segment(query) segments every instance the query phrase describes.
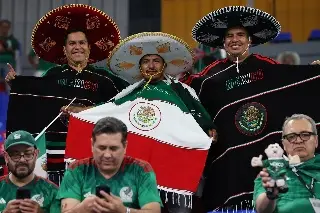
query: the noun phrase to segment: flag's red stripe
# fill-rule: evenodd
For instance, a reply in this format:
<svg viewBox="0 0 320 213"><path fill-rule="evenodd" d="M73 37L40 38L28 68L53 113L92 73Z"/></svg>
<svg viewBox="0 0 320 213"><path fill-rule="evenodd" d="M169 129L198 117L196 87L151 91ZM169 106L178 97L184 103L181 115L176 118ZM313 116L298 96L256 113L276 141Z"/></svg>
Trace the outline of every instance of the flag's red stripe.
<svg viewBox="0 0 320 213"><path fill-rule="evenodd" d="M49 163L64 163L64 158L48 158L47 161Z"/></svg>
<svg viewBox="0 0 320 213"><path fill-rule="evenodd" d="M204 166L207 155L207 150L200 151L198 150L179 148L153 140L153 139L131 133L128 136L128 140L127 155L148 161L152 165L157 177L157 183L162 186L165 186L170 188L186 190L194 192L196 191ZM76 119L71 116L69 123L69 132L67 137L66 154L66 158L71 158L80 159L92 156L90 138L93 125Z"/></svg>

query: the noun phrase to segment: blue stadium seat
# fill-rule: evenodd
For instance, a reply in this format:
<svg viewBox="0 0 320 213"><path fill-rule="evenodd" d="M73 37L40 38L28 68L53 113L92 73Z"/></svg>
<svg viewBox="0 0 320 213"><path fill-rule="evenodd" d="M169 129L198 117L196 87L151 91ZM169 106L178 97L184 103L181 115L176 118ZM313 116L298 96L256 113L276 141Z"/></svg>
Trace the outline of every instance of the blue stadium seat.
<svg viewBox="0 0 320 213"><path fill-rule="evenodd" d="M312 30L309 36L308 41L320 41L320 29L316 29Z"/></svg>
<svg viewBox="0 0 320 213"><path fill-rule="evenodd" d="M282 32L273 40L269 42L272 43L288 43L292 42L292 34L289 32Z"/></svg>

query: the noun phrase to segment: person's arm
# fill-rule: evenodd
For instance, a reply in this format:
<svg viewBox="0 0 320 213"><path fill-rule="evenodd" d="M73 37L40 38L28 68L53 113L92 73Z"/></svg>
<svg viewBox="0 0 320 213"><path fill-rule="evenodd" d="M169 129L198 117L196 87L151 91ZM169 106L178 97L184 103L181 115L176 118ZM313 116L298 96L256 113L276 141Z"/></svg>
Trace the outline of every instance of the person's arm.
<svg viewBox="0 0 320 213"><path fill-rule="evenodd" d="M84 202L80 202L79 200L72 198L66 198L61 200L61 213L86 213L87 211L85 207L83 206L85 205Z"/></svg>
<svg viewBox="0 0 320 213"><path fill-rule="evenodd" d="M268 183L267 183L270 179L269 175L266 171L268 170L264 169L259 173L259 177L253 182L255 183L254 188L254 193L253 197L254 203L257 213L273 213L276 208L276 199L272 200L267 197L266 192L266 188L268 188ZM274 192L275 197L278 193L278 192L276 189Z"/></svg>
<svg viewBox="0 0 320 213"><path fill-rule="evenodd" d="M63 179L59 188L56 199L61 202L61 211L62 213L66 212L70 213L71 212L81 212L79 211L75 211L79 208L80 211L80 207L77 207L80 205L81 201L81 187L83 183L82 178L79 176L84 173L80 170L82 169L77 168L71 169L71 168L66 171Z"/></svg>
<svg viewBox="0 0 320 213"><path fill-rule="evenodd" d="M130 211L133 213L160 213L161 211L161 207L162 203L159 194L157 187L156 175L155 174L150 164L148 163L147 162L145 167L141 169L139 177L138 199L141 210L137 210L133 209Z"/></svg>
<svg viewBox="0 0 320 213"><path fill-rule="evenodd" d="M274 212L274 211L276 207L276 200L270 200L267 196L265 191L264 193L260 194L257 199L256 202L256 209L257 213L270 213Z"/></svg>

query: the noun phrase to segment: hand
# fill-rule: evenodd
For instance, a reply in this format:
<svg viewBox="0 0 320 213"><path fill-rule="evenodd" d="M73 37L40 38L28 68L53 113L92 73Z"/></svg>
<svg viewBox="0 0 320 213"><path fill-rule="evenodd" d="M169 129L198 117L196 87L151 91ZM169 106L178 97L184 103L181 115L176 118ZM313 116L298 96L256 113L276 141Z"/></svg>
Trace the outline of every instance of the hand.
<svg viewBox="0 0 320 213"><path fill-rule="evenodd" d="M95 202L98 198L99 199L97 196L93 195L91 196L89 196L82 201L81 204L84 210L83 212L94 212Z"/></svg>
<svg viewBox="0 0 320 213"><path fill-rule="evenodd" d="M8 63L7 64L9 69L9 73L7 75L5 79L7 83L10 83L11 80L15 79L16 73L12 66Z"/></svg>
<svg viewBox="0 0 320 213"><path fill-rule="evenodd" d="M263 166L262 159L262 155L259 155L259 157L253 157L251 161L251 163L252 167L256 167L261 166L259 167Z"/></svg>
<svg viewBox="0 0 320 213"><path fill-rule="evenodd" d="M20 208L21 213L41 213L42 211L40 206L37 202L30 199L23 199L25 200L21 200L19 208Z"/></svg>
<svg viewBox="0 0 320 213"><path fill-rule="evenodd" d="M100 191L100 192L103 197L103 199L100 198L96 199L94 211L100 213L104 212L117 213L122 213L126 212L126 208L123 204L121 199L118 197L111 194L111 195L108 194L103 191Z"/></svg>
<svg viewBox="0 0 320 213"><path fill-rule="evenodd" d="M3 212L4 213L18 213L20 212L20 208L19 208L21 200L13 200L9 201L6 207Z"/></svg>
<svg viewBox="0 0 320 213"><path fill-rule="evenodd" d="M260 171L259 176L260 176L262 180L262 184L263 186L266 190L274 187L273 194L275 196L277 196L279 191L278 191L277 187L272 186L270 182L271 182L272 178L270 177L268 171L267 173L267 169L263 168L263 169L264 170Z"/></svg>
<svg viewBox="0 0 320 213"><path fill-rule="evenodd" d="M68 106L63 106L61 109L62 112L70 114L68 113L78 113L85 110L86 108L87 107L73 106L66 107Z"/></svg>
<svg viewBox="0 0 320 213"><path fill-rule="evenodd" d="M218 136L217 131L214 129L212 129L208 131L208 134L211 138L212 136L212 141L215 142L217 142Z"/></svg>
<svg viewBox="0 0 320 213"><path fill-rule="evenodd" d="M317 61L314 61L310 64L313 65L320 65L320 60L315 60Z"/></svg>

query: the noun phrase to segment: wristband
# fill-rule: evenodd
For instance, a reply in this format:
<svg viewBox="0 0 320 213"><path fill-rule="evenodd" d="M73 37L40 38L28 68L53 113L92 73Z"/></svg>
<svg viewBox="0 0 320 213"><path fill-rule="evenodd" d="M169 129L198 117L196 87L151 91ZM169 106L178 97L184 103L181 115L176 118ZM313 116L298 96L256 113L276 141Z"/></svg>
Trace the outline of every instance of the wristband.
<svg viewBox="0 0 320 213"><path fill-rule="evenodd" d="M130 208L127 207L126 209L126 213L130 213L131 212Z"/></svg>

